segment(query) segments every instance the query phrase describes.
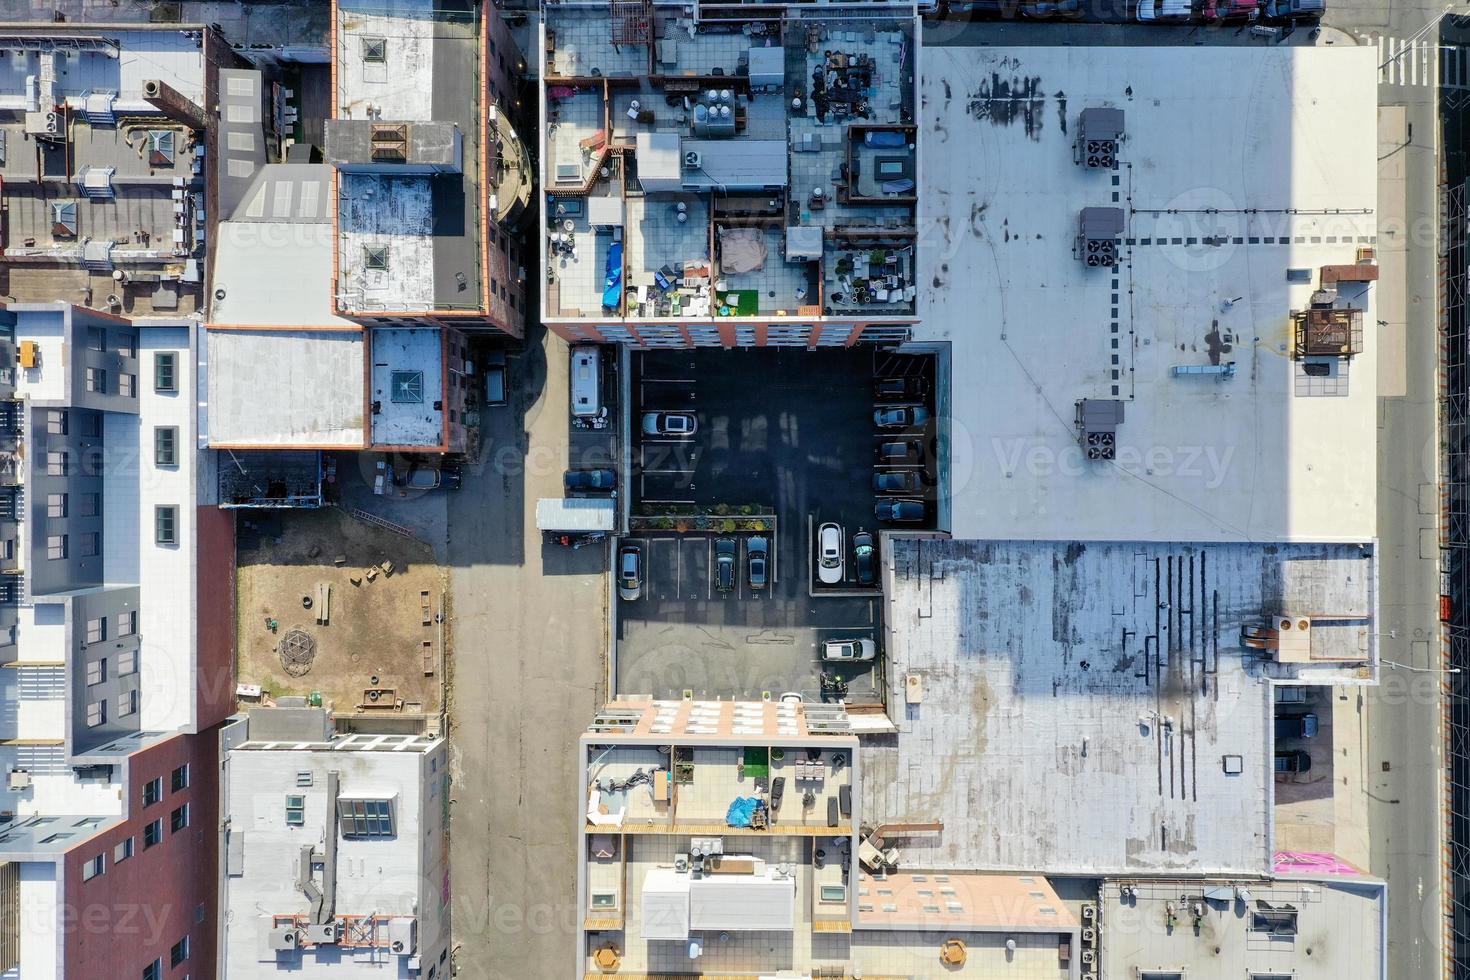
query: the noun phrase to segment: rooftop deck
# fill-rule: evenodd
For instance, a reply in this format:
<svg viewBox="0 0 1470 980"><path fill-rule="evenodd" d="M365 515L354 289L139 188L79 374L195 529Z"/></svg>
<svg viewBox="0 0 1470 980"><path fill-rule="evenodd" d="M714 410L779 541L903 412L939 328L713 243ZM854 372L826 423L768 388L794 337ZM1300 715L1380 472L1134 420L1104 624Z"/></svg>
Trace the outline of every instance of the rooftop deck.
<svg viewBox="0 0 1470 980"><path fill-rule="evenodd" d="M646 23L622 24L607 8L559 7L549 11L544 40L545 171L548 286L545 312L550 318L684 322L729 317L912 316L917 290L913 232L916 191L912 22L899 19L818 17L758 20L692 20L681 7L653 6ZM630 32L636 41L613 44L614 29Z"/></svg>

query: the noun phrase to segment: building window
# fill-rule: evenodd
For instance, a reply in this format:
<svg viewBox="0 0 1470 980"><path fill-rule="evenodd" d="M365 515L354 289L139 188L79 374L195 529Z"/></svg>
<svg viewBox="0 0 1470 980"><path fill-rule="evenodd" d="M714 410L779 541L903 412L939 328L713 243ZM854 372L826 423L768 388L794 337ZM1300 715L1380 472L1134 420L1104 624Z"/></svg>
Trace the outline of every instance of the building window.
<svg viewBox="0 0 1470 980"><path fill-rule="evenodd" d="M99 556L101 541L100 532L86 532L79 536L79 556L85 558Z"/></svg>
<svg viewBox="0 0 1470 980"><path fill-rule="evenodd" d="M120 863L132 857L134 853L135 843L135 836L129 836L117 844L114 849L113 862L115 864Z"/></svg>
<svg viewBox="0 0 1470 980"><path fill-rule="evenodd" d="M65 451L47 451L47 476L62 477L69 475L69 457Z"/></svg>
<svg viewBox="0 0 1470 980"><path fill-rule="evenodd" d="M103 434L103 421L101 412L93 411L85 411L82 417L82 435L93 438L101 438Z"/></svg>
<svg viewBox="0 0 1470 980"><path fill-rule="evenodd" d="M53 493L47 495L47 519L65 519L68 515L68 495L64 493Z"/></svg>
<svg viewBox="0 0 1470 980"><path fill-rule="evenodd" d="M161 800L163 794L162 781L161 777L150 780L144 784L142 801L145 808L155 804Z"/></svg>
<svg viewBox="0 0 1470 980"><path fill-rule="evenodd" d="M137 652L132 650L119 653L117 659L116 670L118 676L126 676L136 672L137 668Z"/></svg>
<svg viewBox="0 0 1470 980"><path fill-rule="evenodd" d="M172 466L177 465L177 443L178 431L177 427L154 427L155 461L158 466Z"/></svg>
<svg viewBox="0 0 1470 980"><path fill-rule="evenodd" d="M68 555L68 536L64 535L48 535L47 540L47 554L49 560L59 560L66 559Z"/></svg>
<svg viewBox="0 0 1470 980"><path fill-rule="evenodd" d="M121 638L135 635L137 631L137 613L134 609L116 614L115 619L116 637Z"/></svg>
<svg viewBox="0 0 1470 980"><path fill-rule="evenodd" d="M173 769L171 775L171 792L179 792L187 788L190 783L190 779L189 766L186 764Z"/></svg>
<svg viewBox="0 0 1470 980"><path fill-rule="evenodd" d="M161 980L163 968L161 958L147 965L142 972L142 980Z"/></svg>
<svg viewBox="0 0 1470 980"><path fill-rule="evenodd" d="M154 391L164 393L177 392L177 354L173 352L155 352L154 357Z"/></svg>
<svg viewBox="0 0 1470 980"><path fill-rule="evenodd" d="M152 821L145 825L144 830L144 849L146 850L160 843L163 837L163 826L162 819L160 818Z"/></svg>
<svg viewBox="0 0 1470 980"><path fill-rule="evenodd" d="M189 806L187 803L176 808L171 812L170 819L170 827L172 833L176 833L188 827L189 823Z"/></svg>
<svg viewBox="0 0 1470 980"><path fill-rule="evenodd" d="M103 369L88 366L85 370L85 387L88 392L103 394L107 393L107 372Z"/></svg>
<svg viewBox="0 0 1470 980"><path fill-rule="evenodd" d="M134 690L125 692L117 696L117 714L119 718L128 717L136 713L138 706L138 692Z"/></svg>
<svg viewBox="0 0 1470 980"><path fill-rule="evenodd" d="M105 869L105 855L100 854L83 863L82 872L82 881L88 881L104 873Z"/></svg>
<svg viewBox="0 0 1470 980"><path fill-rule="evenodd" d="M125 357L137 357L138 335L136 329L126 329L117 332L118 344L118 353Z"/></svg>
<svg viewBox="0 0 1470 980"><path fill-rule="evenodd" d="M135 374L125 373L120 372L118 378L119 394L125 397L133 398L137 398L137 378Z"/></svg>
<svg viewBox="0 0 1470 980"><path fill-rule="evenodd" d="M343 836L356 837L389 837L394 835L391 800L383 799L339 799L338 804L339 829Z"/></svg>
<svg viewBox="0 0 1470 980"><path fill-rule="evenodd" d="M387 38L375 36L363 36L362 41L362 58L365 63L381 64L386 63L386 54Z"/></svg>
<svg viewBox="0 0 1470 980"><path fill-rule="evenodd" d="M170 963L171 967L177 967L189 958L189 937L186 935L173 945L170 951Z"/></svg>
<svg viewBox="0 0 1470 980"><path fill-rule="evenodd" d="M100 684L106 680L107 674L107 661L105 657L86 662L86 684L91 685Z"/></svg>
<svg viewBox="0 0 1470 980"><path fill-rule="evenodd" d="M85 518L96 517L100 516L100 493L94 492L87 492L79 495L79 503L78 516Z"/></svg>
<svg viewBox="0 0 1470 980"><path fill-rule="evenodd" d="M177 507L172 505L161 505L155 507L155 537L156 543L164 545L173 545L177 543Z"/></svg>
<svg viewBox="0 0 1470 980"><path fill-rule="evenodd" d="M98 327L88 327L86 344L88 349L95 351L102 352L106 351L106 333L105 329Z"/></svg>
<svg viewBox="0 0 1470 980"><path fill-rule="evenodd" d="M89 702L86 709L86 723L89 728L95 728L105 723L106 719L106 710L104 701Z"/></svg>
<svg viewBox="0 0 1470 980"><path fill-rule="evenodd" d="M305 808L305 795L286 795L285 817L287 826L304 826Z"/></svg>
<svg viewBox="0 0 1470 980"><path fill-rule="evenodd" d="M68 431L68 416L66 410L47 410L47 432L51 435L66 435Z"/></svg>
<svg viewBox="0 0 1470 980"><path fill-rule="evenodd" d="M86 635L86 642L90 644L104 642L107 638L106 617L95 617L87 620Z"/></svg>

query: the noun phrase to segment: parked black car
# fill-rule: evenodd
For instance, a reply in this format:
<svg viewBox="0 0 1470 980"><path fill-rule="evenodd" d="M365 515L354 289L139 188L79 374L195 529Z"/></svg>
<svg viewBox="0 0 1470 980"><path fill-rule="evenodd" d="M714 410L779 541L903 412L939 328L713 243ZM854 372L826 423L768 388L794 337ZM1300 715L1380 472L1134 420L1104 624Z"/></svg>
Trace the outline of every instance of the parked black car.
<svg viewBox="0 0 1470 980"><path fill-rule="evenodd" d="M886 493L912 493L917 492L919 485L919 474L912 470L890 470L875 472L873 479L873 488L875 492Z"/></svg>
<svg viewBox="0 0 1470 980"><path fill-rule="evenodd" d="M876 461L882 465L892 465L917 464L923 460L923 450L922 443L917 439L903 439L901 440L888 440L880 443L876 451Z"/></svg>
<svg viewBox="0 0 1470 980"><path fill-rule="evenodd" d="M870 585L874 583L876 574L876 552L872 533L860 529L853 537L854 564L858 583L862 585Z"/></svg>
<svg viewBox="0 0 1470 980"><path fill-rule="evenodd" d="M734 539L728 538L720 538L715 541L716 577L715 583L717 589L722 592L727 592L734 588L737 545Z"/></svg>
<svg viewBox="0 0 1470 980"><path fill-rule="evenodd" d="M875 507L875 513L878 520L888 523L914 523L922 521L925 516L925 506L920 500L896 499L894 500L880 500Z"/></svg>
<svg viewBox="0 0 1470 980"><path fill-rule="evenodd" d="M926 386L924 376L916 375L905 375L907 376L880 378L875 380L874 385L875 397L880 400L891 401L916 401L922 399Z"/></svg>
<svg viewBox="0 0 1470 980"><path fill-rule="evenodd" d="M613 492L616 487L616 472L610 468L594 468L588 469L567 470L564 475L564 489L567 494L604 495Z"/></svg>
<svg viewBox="0 0 1470 980"><path fill-rule="evenodd" d="M1309 753L1303 750L1290 750L1286 751L1277 751L1274 755L1274 772L1280 774L1300 774L1310 772L1312 763Z"/></svg>

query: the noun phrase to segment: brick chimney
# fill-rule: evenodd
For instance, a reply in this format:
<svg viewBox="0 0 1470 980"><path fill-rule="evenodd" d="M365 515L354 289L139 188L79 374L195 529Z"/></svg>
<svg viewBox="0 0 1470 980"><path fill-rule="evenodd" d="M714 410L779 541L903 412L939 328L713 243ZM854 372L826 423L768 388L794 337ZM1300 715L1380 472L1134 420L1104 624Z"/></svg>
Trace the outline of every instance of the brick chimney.
<svg viewBox="0 0 1470 980"><path fill-rule="evenodd" d="M143 96L146 101L172 119L189 126L195 130L202 131L207 128L208 119L202 108L162 80L148 79L143 82Z"/></svg>

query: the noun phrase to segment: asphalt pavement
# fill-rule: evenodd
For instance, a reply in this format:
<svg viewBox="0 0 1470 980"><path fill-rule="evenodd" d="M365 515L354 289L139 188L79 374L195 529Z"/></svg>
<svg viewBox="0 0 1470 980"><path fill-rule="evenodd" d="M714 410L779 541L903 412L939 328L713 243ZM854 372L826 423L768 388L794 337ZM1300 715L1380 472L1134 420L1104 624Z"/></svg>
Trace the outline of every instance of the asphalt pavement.
<svg viewBox="0 0 1470 980"><path fill-rule="evenodd" d="M565 342L536 329L524 352L510 359L511 405L484 414L482 462L466 468L463 489L450 500L448 553L453 595L451 877L456 976L478 980L516 980L577 974L576 842L581 794L572 762L577 740L606 698L608 587L606 547L572 550L544 544L535 530L535 501L543 496L562 496L561 475L568 463L602 462L597 443L611 434L569 431L568 352Z"/></svg>

